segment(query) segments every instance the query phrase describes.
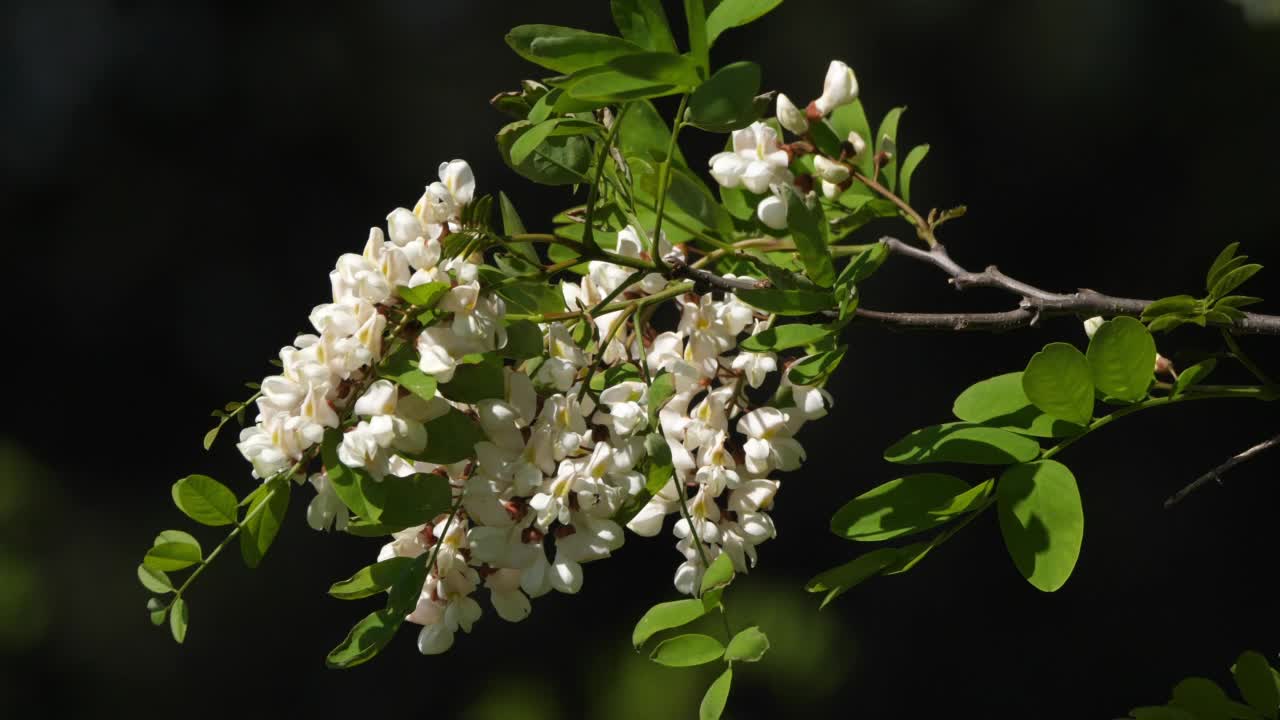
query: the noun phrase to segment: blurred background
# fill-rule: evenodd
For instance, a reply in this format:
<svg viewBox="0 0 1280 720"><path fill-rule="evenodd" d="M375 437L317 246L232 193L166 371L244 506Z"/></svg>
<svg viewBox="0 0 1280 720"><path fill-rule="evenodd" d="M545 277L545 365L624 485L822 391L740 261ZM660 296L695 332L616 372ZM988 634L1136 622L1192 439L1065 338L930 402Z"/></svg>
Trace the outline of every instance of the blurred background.
<svg viewBox="0 0 1280 720"><path fill-rule="evenodd" d="M397 205L412 205L443 159L468 158L483 192L507 191L533 228L570 202L567 189L531 186L502 165L491 138L506 120L486 100L540 71L507 51L502 34L517 23L546 22L613 32L607 3L387 0L343 4L9 0L0 11L0 147L9 359L0 437L0 713L163 713L172 717L418 715L467 718L690 717L715 672L660 669L629 649L629 628L650 603L673 598L674 542L634 539L611 561L591 565L581 594L540 598L529 621L511 626L490 613L444 657L421 658L406 631L375 662L348 672L326 671L322 657L370 607L328 599L327 585L373 560L379 540L317 534L305 527L299 492L285 530L258 572L230 558L213 566L190 595L192 624L185 648L149 624L134 568L157 530L190 525L169 502L169 484L192 471L214 475L244 494L254 482L226 435L210 454L199 447L213 408L243 396L328 290L326 274L338 254L361 249L368 230ZM1277 455L1245 466L1166 513L1161 500L1213 465L1280 430L1277 408L1225 400L1129 418L1063 454L1080 481L1089 527L1076 575L1058 594L1040 594L1020 578L1003 550L994 514L977 521L909 574L868 582L821 612L801 585L813 574L868 550L827 534L827 518L843 501L895 476L880 452L910 429L947 419L953 396L974 380L1019 368L1046 341L1084 342L1078 322L1057 319L1040 329L1000 337L903 335L855 325L831 416L803 431L810 462L786 481L776 509L779 538L761 547L761 567L732 591L733 622L763 626L775 645L765 662L740 671L726 717L828 716L867 717L1114 718L1136 705L1163 702L1177 679L1198 673L1229 683L1226 668L1241 649L1280 650L1275 610ZM1279 313L1280 11L1275 0L895 0L789 0L764 21L724 35L712 61L756 60L765 67L765 84L804 102L818 95L827 62L837 56L855 67L872 116L907 104L899 145L933 144L913 185L918 205L968 204L971 214L942 231L956 259L975 269L994 262L1016 277L1049 288L1089 287L1144 298L1200 290L1209 261L1232 240L1269 268L1245 288ZM896 262L865 288L867 306L897 310L1006 309L1003 295L957 296L929 269ZM1214 335L1186 329L1160 341L1166 356L1214 348ZM689 130L681 139L691 159L711 155L724 138ZM1258 360L1280 370L1280 340L1245 338ZM221 531L192 530L210 548ZM903 225L865 228L867 241Z"/></svg>

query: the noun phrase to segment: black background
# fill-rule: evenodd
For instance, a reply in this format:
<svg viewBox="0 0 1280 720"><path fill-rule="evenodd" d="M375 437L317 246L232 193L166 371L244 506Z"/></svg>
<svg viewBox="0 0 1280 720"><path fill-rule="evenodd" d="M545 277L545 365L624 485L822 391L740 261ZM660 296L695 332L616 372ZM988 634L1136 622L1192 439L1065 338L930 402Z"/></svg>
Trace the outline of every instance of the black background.
<svg viewBox="0 0 1280 720"><path fill-rule="evenodd" d="M240 397L328 292L326 273L339 253L361 249L368 229L396 205L411 206L442 160L468 158L483 193L504 189L535 228L570 201L566 190L530 186L502 165L491 138L506 119L487 106L488 97L540 72L506 50L502 33L515 24L544 21L611 32L607 3L524 2L130 3L15 1L0 12L4 46L0 144L7 328L0 498L0 708L50 714L217 716L659 717L691 715L712 672L649 667L628 649L629 626L650 603L674 598L672 539L632 540L613 560L590 565L582 594L540 598L529 621L509 626L490 613L444 657L419 657L408 631L373 663L347 673L324 670L322 656L368 608L326 598L328 584L372 560L378 541L312 533L301 520L309 490L296 495L288 526L260 570L249 573L232 557L212 567L192 593L192 626L185 648L149 625L133 569L157 530L189 525L169 503L169 483L190 472L211 473L244 494L253 482L227 437L209 454L199 448L211 408ZM1199 673L1227 682L1226 667L1243 648L1277 652L1274 535L1277 457L1245 466L1168 513L1160 501L1209 467L1277 430L1276 408L1234 400L1177 407L1122 421L1062 454L1080 481L1089 527L1076 575L1059 593L1043 595L1022 581L1003 551L994 516L980 519L909 574L867 583L819 614L801 584L814 573L864 551L826 533L828 515L843 501L894 476L880 451L911 428L947 419L952 397L972 381L1018 368L1045 341L1084 341L1078 322L1056 319L1040 329L998 337L901 335L856 325L830 417L803 431L810 462L786 479L775 514L780 537L761 548L761 567L743 582L734 623L761 623L776 645L766 662L739 673L727 717L773 717L790 712L855 717L1109 718L1163 699L1177 679ZM1280 26L1250 26L1237 5L1221 0L1114 0L829 2L790 0L761 23L724 35L712 61L754 59L765 67L765 84L804 102L818 94L827 61L838 56L855 67L871 114L907 104L900 144L932 143L914 191L919 205L968 204L971 214L941 233L961 264L988 265L1055 290L1084 286L1144 298L1198 290L1211 258L1231 240L1265 264L1279 267ZM1005 309L1002 295L957 296L930 270L895 261L864 288L866 306L898 310ZM1188 329L1160 339L1164 354L1214 347L1213 334ZM724 138L688 131L685 154L705 159ZM1245 338L1246 347L1280 370L1277 340ZM1275 295L1271 267L1244 289ZM867 239L906 228L887 224L862 230ZM210 548L219 533L195 531ZM1220 381L1248 381L1223 368Z"/></svg>

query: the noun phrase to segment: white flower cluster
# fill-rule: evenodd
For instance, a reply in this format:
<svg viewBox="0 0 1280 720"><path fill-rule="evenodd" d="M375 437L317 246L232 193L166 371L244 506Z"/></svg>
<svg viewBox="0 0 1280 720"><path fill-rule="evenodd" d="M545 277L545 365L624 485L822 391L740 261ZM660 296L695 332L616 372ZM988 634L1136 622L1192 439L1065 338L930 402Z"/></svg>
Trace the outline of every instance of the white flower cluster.
<svg viewBox="0 0 1280 720"><path fill-rule="evenodd" d="M732 134L732 151L721 152L710 158L710 173L721 186L728 188L743 188L754 194L771 193L757 204L756 216L765 226L780 231L787 227L787 188L794 181L789 166L792 159L791 153L779 144L776 130L762 122L756 122ZM819 120L839 107L858 99L858 86L854 73L845 63L835 60L830 63L824 82L823 94L802 111L784 94L779 94L776 103L776 118L781 126L795 135L805 136L809 131L811 120ZM814 158L814 174L821 182L824 195L834 198L840 185L851 176L847 165L817 154ZM855 157L865 150L867 142L854 131L847 136Z"/></svg>
<svg viewBox="0 0 1280 720"><path fill-rule="evenodd" d="M337 457L344 466L362 469L377 481L429 472L448 478L458 510L396 533L378 557L435 557L417 604L407 619L421 625L417 646L425 655L443 652L482 615L474 593L484 586L499 617L515 622L530 615L530 599L551 592L576 593L583 584L582 564L607 557L624 542L624 529L613 519L628 500L645 491L646 442L669 448L675 475L627 524L637 535L656 536L670 513L682 514L673 527L682 559L674 578L680 592L694 593L708 562L724 552L743 573L756 563L756 546L776 534L768 512L780 484L771 473L797 469L805 454L793 436L803 422L824 415L831 398L819 388L790 386L791 407L754 406L748 396L780 368L774 353L735 352L740 335L765 329L770 319L735 298L689 293L673 298L682 313L675 331L642 333L626 311L593 314L595 345L575 340L571 324L544 322L545 356L504 370L503 395L464 405L437 394L428 402L372 372L382 353L388 314L401 303L396 288L440 281L450 288L436 306L440 320L421 330L416 340L420 370L447 384L467 355L491 352L506 345L503 300L479 284L479 256L442 259L442 238L456 229L461 210L472 199L475 183L466 162L442 164L441 181L430 185L414 210L398 209L389 214L387 234L374 227L363 255L344 255L331 275L334 301L316 308L311 317L316 331L281 351L284 371L264 381L257 426L245 430L239 447L262 479L287 471L332 427L344 430ZM606 301L638 301L668 289L669 281L658 272L634 279L634 269L594 259L580 282L561 284L566 308L587 311ZM475 419L484 434L470 458L445 467L417 460L430 443L454 440L428 437L425 424L453 408ZM350 513L321 471L309 478L318 492L307 512L315 529L346 529ZM681 251L630 226L619 232L615 254L647 259L653 251L683 262ZM669 373L674 393L651 423L646 380ZM648 372L614 378L597 393L584 392L583 384L628 365ZM766 126L752 142L774 142ZM780 180L786 166L769 165Z"/></svg>

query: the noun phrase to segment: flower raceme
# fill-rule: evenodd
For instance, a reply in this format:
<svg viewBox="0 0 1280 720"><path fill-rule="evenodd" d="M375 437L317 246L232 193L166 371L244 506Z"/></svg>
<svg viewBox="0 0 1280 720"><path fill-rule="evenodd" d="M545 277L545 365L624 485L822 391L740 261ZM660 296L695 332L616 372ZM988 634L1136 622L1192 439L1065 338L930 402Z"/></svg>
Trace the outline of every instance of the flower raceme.
<svg viewBox="0 0 1280 720"><path fill-rule="evenodd" d="M238 448L264 485L292 480L315 489L305 516L314 530L390 534L377 563L418 569L408 602L401 587L387 586L396 615L420 626L417 646L425 655L445 652L484 615L482 599L504 620L518 622L531 614L531 599L553 592L576 593L582 588L585 564L608 557L622 546L627 531L651 538L669 527L680 557L672 583L682 593L698 595L703 576L722 554L739 573L756 566L759 546L777 534L770 514L781 474L797 469L806 457L795 433L832 405L821 373L805 386L774 351L738 347L745 338L770 332L777 317L742 301L733 291L684 282L666 264L684 268L688 250L634 217L612 237L608 251L591 254L548 298L556 312L529 313L525 292L541 282L494 271L499 263L485 239L490 198L477 196L474 173L464 160L445 161L412 208L397 207L369 232L362 251L340 256L329 276L330 299L310 312L310 330L279 351L279 373L261 381L254 423L240 434ZM731 133L730 150L710 157L709 172L720 185L761 196L754 214L764 227L785 232L796 196L795 153L769 124L757 121ZM433 482L443 495L427 513L368 504L364 496L393 497L403 483ZM856 97L856 83L844 63L833 62L818 104L829 112ZM825 186L845 183L851 174L843 160L817 155L808 174ZM782 128L804 135L816 119L780 95L777 112Z"/></svg>

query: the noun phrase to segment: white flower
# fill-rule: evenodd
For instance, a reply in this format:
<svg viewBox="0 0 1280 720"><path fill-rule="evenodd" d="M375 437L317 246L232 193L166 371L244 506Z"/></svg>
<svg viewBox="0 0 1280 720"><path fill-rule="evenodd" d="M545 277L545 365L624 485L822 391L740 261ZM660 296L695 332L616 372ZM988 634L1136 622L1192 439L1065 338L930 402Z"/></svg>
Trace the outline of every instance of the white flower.
<svg viewBox="0 0 1280 720"><path fill-rule="evenodd" d="M1097 316L1086 319L1083 323L1085 332L1088 338L1092 339L1097 330L1101 327L1104 322L1104 318L1100 316Z"/></svg>
<svg viewBox="0 0 1280 720"><path fill-rule="evenodd" d="M600 395L601 404L607 406L608 412L598 412L592 417L594 423L606 426L609 430L611 438L624 438L632 435L647 426L647 387L644 383L636 381L624 381L603 390Z"/></svg>
<svg viewBox="0 0 1280 720"><path fill-rule="evenodd" d="M499 569L492 572L485 580L485 586L491 590L491 602L500 617L510 622L518 622L528 617L531 611L530 599L522 592L520 587L522 571L514 569Z"/></svg>
<svg viewBox="0 0 1280 720"><path fill-rule="evenodd" d="M772 193L768 196L761 200L757 206L756 213L759 220L766 226L775 230L785 230L788 225L787 221L788 207L787 197L781 190L782 186L776 185L771 187Z"/></svg>
<svg viewBox="0 0 1280 720"><path fill-rule="evenodd" d="M356 402L353 411L356 415L368 417L379 415L390 415L395 413L398 399L398 390L395 384L387 380L378 380L372 384Z"/></svg>
<svg viewBox="0 0 1280 720"><path fill-rule="evenodd" d="M820 185L823 196L828 199L835 199L842 193L838 185L823 180Z"/></svg>
<svg viewBox="0 0 1280 720"><path fill-rule="evenodd" d="M851 68L842 61L834 60L829 65L824 82L823 93L814 103L817 110L824 116L830 113L837 108L856 99L858 95L858 86L856 78Z"/></svg>
<svg viewBox="0 0 1280 720"><path fill-rule="evenodd" d="M306 516L308 525L319 532L331 529L341 532L345 530L349 522L349 512L343 501L339 498L324 473L317 473L310 476L310 481L317 493L308 506Z"/></svg>
<svg viewBox="0 0 1280 720"><path fill-rule="evenodd" d="M535 382L548 385L562 392L567 391L573 383L579 370L587 365L587 356L574 341L568 329L562 323L552 323L546 333L548 356L539 368L534 377Z"/></svg>
<svg viewBox="0 0 1280 720"><path fill-rule="evenodd" d="M769 373L777 370L776 354L770 352L756 353L743 351L738 353L733 359L731 366L734 370L742 371L748 383L752 388L759 388L763 383Z"/></svg>
<svg viewBox="0 0 1280 720"><path fill-rule="evenodd" d="M659 492L654 494L646 504L625 526L634 533L643 537L654 537L661 531L666 515L678 511L679 505L676 483L674 479L665 484Z"/></svg>
<svg viewBox="0 0 1280 720"><path fill-rule="evenodd" d="M830 159L822 155L815 155L814 160L814 174L823 181L838 185L846 181L850 175L850 171L848 167L842 163Z"/></svg>
<svg viewBox="0 0 1280 720"><path fill-rule="evenodd" d="M796 135L803 135L808 132L809 126L805 113L794 105L786 94L778 94L776 104L776 116L779 123L786 129Z"/></svg>
<svg viewBox="0 0 1280 720"><path fill-rule="evenodd" d="M402 249L392 244L386 244L381 230L375 227L370 229L369 237L362 256L371 263L384 277L389 287L393 289L407 284L411 276L409 264L406 256Z"/></svg>
<svg viewBox="0 0 1280 720"><path fill-rule="evenodd" d="M758 121L747 127L733 132L732 137L733 150L716 154L710 158L711 174L722 186L731 188L741 186L754 193L765 193L771 184L789 184L793 179L788 169L789 159L788 153L778 147L777 134L770 126Z"/></svg>
<svg viewBox="0 0 1280 720"><path fill-rule="evenodd" d="M341 256L330 275L331 285L334 301L339 303L348 298L357 298L373 304L382 303L389 299L392 289L387 279L369 259L361 255L348 253Z"/></svg>
<svg viewBox="0 0 1280 720"><path fill-rule="evenodd" d="M744 445L746 469L753 473L768 473L771 469L792 470L797 469L805 457L805 452L798 442L791 437L791 430L788 425L786 413L774 407L762 407L743 415L737 423L737 431L749 437Z"/></svg>
<svg viewBox="0 0 1280 720"><path fill-rule="evenodd" d="M428 224L441 224L459 219L459 214L462 207L470 203L474 195L475 185L474 175L469 165L464 160L455 160L439 165L440 180L429 185L414 210L414 214Z"/></svg>

